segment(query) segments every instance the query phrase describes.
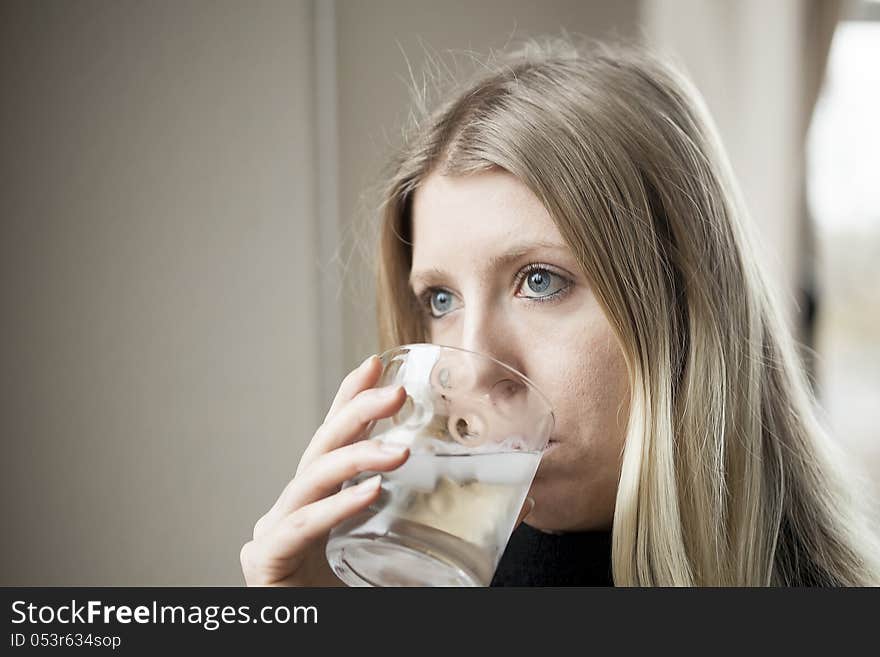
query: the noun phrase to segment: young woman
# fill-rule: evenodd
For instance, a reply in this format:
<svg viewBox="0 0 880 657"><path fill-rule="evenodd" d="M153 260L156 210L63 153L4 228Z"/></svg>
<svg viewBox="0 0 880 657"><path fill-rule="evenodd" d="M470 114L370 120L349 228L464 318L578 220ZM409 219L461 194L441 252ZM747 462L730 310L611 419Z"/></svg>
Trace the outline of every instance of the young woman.
<svg viewBox="0 0 880 657"><path fill-rule="evenodd" d="M534 506L513 537L496 575L496 584L737 585L875 585L880 583L877 542L851 476L818 421L793 342L764 280L724 154L697 95L678 73L642 52L604 47L586 49L557 42L530 46L490 65L420 122L402 150L388 185L380 234L378 314L383 348L411 342L435 342L487 353L519 369L547 394L555 408L556 430L529 494ZM359 472L392 470L409 456L358 439L369 421L394 414L406 396L401 388L375 389L380 367L375 355L344 379L325 421L309 444L295 476L240 553L248 584L338 585L323 555L329 529L370 504L378 494L378 479L340 492L341 482Z"/></svg>

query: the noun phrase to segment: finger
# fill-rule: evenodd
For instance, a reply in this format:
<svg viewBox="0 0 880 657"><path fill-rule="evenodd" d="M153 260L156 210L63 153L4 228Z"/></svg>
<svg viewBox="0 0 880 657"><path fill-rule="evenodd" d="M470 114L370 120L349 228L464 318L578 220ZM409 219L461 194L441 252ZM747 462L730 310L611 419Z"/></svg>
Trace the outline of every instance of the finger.
<svg viewBox="0 0 880 657"><path fill-rule="evenodd" d="M374 354L369 357L357 368L349 373L342 381L335 397L325 417L325 422L335 414L343 404L349 401L361 391L374 386L378 380L382 370L380 359Z"/></svg>
<svg viewBox="0 0 880 657"><path fill-rule="evenodd" d="M290 560L304 553L314 542L325 538L331 529L346 519L362 511L377 499L380 491L381 475L377 475L356 485L302 507L287 515L266 535L254 541L253 552L257 560L263 563L274 564Z"/></svg>
<svg viewBox="0 0 880 657"><path fill-rule="evenodd" d="M521 509L518 517L514 525L514 529L527 517L534 507L535 503L534 499L530 497L527 497Z"/></svg>
<svg viewBox="0 0 880 657"><path fill-rule="evenodd" d="M371 422L394 415L402 406L406 398L406 393L403 387L398 384L381 388L372 388L360 392L351 400L340 408L338 412L318 429L306 449L297 469L297 475L310 465L318 456L353 442L362 437Z"/></svg>
<svg viewBox="0 0 880 657"><path fill-rule="evenodd" d="M255 529L255 538L280 519L299 508L335 493L339 490L343 482L365 471L378 471L383 472L397 468L408 458L409 450L405 445L386 444L379 440L364 440L340 448L319 456L313 463L290 482L267 514L260 521Z"/></svg>

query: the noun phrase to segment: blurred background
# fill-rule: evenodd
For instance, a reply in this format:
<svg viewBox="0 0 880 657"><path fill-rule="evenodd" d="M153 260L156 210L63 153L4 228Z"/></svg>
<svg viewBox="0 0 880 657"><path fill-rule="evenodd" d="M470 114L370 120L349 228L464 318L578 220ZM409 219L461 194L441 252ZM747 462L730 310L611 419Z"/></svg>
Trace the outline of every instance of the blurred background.
<svg viewBox="0 0 880 657"><path fill-rule="evenodd" d="M880 478L880 87L880 2L824 0L543 0L455 0L119 1L4 0L0 7L0 144L0 258L2 401L0 409L2 536L0 585L240 585L239 549L294 472L302 450L323 418L342 376L377 349L371 269L373 194L408 114L410 66L417 79L432 58L453 63L467 52L485 53L518 38L561 32L647 41L676 60L691 76L712 111L760 234L764 253L834 435L876 483Z"/></svg>

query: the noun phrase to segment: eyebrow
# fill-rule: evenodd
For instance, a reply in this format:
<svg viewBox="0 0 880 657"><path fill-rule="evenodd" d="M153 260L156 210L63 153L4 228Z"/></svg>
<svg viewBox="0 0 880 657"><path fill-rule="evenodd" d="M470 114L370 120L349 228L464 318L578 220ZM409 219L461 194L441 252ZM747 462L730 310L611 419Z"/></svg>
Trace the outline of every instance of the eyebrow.
<svg viewBox="0 0 880 657"><path fill-rule="evenodd" d="M482 273L491 271L534 251L542 249L568 252L568 247L562 244L540 241L514 245L504 252L489 258L483 268ZM448 273L437 267L432 267L410 273L409 286L414 289L417 283L429 285L452 277Z"/></svg>

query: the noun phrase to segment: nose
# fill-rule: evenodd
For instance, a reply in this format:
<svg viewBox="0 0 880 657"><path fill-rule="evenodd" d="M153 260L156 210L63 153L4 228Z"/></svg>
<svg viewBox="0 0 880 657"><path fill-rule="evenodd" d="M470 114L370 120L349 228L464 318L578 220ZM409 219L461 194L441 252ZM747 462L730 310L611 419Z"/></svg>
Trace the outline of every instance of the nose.
<svg viewBox="0 0 880 657"><path fill-rule="evenodd" d="M488 303L480 303L464 309L460 343L454 346L484 355L501 362L518 371L525 373L522 360L518 352L516 328L513 324L513 319L502 309L496 309ZM488 391L497 381L510 376L509 371L485 359L474 359L474 369L475 385Z"/></svg>
<svg viewBox="0 0 880 657"><path fill-rule="evenodd" d="M475 353L445 351L433 370L432 382L436 391L440 391L449 420L448 433L458 442L468 445L502 442L510 437L522 442L522 432L531 433L525 425L531 419L526 409L535 402L527 384L515 370L523 372L516 354L515 331L504 323L505 317L485 311L474 311L472 306L465 314L461 326L460 341L446 344Z"/></svg>
<svg viewBox="0 0 880 657"><path fill-rule="evenodd" d="M485 398L493 402L509 399L513 395L527 386L519 375L504 364L485 354L471 350L462 352L446 350L441 355L432 372L432 384L446 399L461 398Z"/></svg>
<svg viewBox="0 0 880 657"><path fill-rule="evenodd" d="M498 361L471 351L443 350L431 371L431 387L435 394L434 410L445 424L448 436L457 443L470 447L494 445L503 450L531 450L543 447L552 429L552 411L524 378Z"/></svg>

